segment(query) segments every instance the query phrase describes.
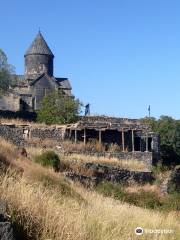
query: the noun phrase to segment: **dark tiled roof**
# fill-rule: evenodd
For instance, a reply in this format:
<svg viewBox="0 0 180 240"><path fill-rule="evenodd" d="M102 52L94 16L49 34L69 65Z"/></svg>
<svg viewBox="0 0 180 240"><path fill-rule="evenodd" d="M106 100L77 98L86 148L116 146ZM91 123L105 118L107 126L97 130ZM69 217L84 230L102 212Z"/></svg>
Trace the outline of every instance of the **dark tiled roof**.
<svg viewBox="0 0 180 240"><path fill-rule="evenodd" d="M53 81L61 87L59 88L66 90L70 90L72 89L69 81L67 78L58 78L52 77L45 73L42 74L35 79L31 82L30 83L31 87L33 85L40 79L44 76L46 76L48 79Z"/></svg>
<svg viewBox="0 0 180 240"><path fill-rule="evenodd" d="M62 89L72 89L71 85L68 79L69 78L56 78L56 79L58 83Z"/></svg>
<svg viewBox="0 0 180 240"><path fill-rule="evenodd" d="M47 44L42 35L41 32L39 32L29 48L28 49L25 54L25 56L28 55L38 54L49 55L54 57L54 56Z"/></svg>

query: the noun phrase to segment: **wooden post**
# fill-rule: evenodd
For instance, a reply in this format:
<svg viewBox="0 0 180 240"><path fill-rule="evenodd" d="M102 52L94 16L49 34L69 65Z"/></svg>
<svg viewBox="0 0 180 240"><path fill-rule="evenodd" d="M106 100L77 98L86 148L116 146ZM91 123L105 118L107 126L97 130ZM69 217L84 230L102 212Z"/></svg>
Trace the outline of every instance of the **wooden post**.
<svg viewBox="0 0 180 240"><path fill-rule="evenodd" d="M122 149L123 153L125 149L125 145L124 142L125 144L124 137L124 131L122 129L122 148L123 150Z"/></svg>
<svg viewBox="0 0 180 240"><path fill-rule="evenodd" d="M148 152L148 134L146 134L146 152Z"/></svg>
<svg viewBox="0 0 180 240"><path fill-rule="evenodd" d="M132 130L132 152L134 152L134 130Z"/></svg>
<svg viewBox="0 0 180 240"><path fill-rule="evenodd" d="M102 132L103 131L99 130L99 144L103 143L102 142Z"/></svg>
<svg viewBox="0 0 180 240"><path fill-rule="evenodd" d="M77 143L77 130L75 130L75 143Z"/></svg>
<svg viewBox="0 0 180 240"><path fill-rule="evenodd" d="M86 129L84 127L84 145L86 145Z"/></svg>

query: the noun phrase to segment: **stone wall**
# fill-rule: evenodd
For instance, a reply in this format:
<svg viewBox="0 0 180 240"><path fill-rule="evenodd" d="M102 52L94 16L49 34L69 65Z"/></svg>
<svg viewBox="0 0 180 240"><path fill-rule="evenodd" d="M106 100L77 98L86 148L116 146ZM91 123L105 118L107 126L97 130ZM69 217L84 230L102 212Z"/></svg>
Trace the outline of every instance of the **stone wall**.
<svg viewBox="0 0 180 240"><path fill-rule="evenodd" d="M19 111L20 107L20 97L16 94L14 94L10 92L9 92L4 95L5 96L0 97L0 110L2 110L7 111L5 110L14 111Z"/></svg>
<svg viewBox="0 0 180 240"><path fill-rule="evenodd" d="M25 146L31 144L31 140L33 143L33 139L37 139L41 140L48 139L54 140L58 142L61 142L63 138L64 133L64 129L63 128L49 127L37 127L29 125L24 125L4 124L0 124L0 137L4 137L3 138L12 142L16 145L21 146Z"/></svg>
<svg viewBox="0 0 180 240"><path fill-rule="evenodd" d="M64 133L63 128L50 127L48 128L32 128L31 126L30 133L30 137L33 138L40 138L42 140L46 139L50 139L54 140L58 142L61 142L63 138Z"/></svg>
<svg viewBox="0 0 180 240"><path fill-rule="evenodd" d="M78 181L87 187L94 186L103 181L107 181L109 182L126 184L126 185L134 183L143 184L147 183L151 183L155 180L151 171L131 171L126 169L122 169L117 167L107 165L97 164L89 162L90 163L86 163L82 164L82 167L93 172L93 176L88 176L79 174L72 171L66 173L65 175L69 178L74 181Z"/></svg>
<svg viewBox="0 0 180 240"><path fill-rule="evenodd" d="M34 112L27 112L17 111L13 111L5 110L7 111L1 110L0 111L0 121L1 119L1 118L10 119L21 119L31 121L35 121L37 117L37 114Z"/></svg>
<svg viewBox="0 0 180 240"><path fill-rule="evenodd" d="M112 158L118 158L120 160L136 160L142 162L147 165L150 166L151 166L153 161L152 156L153 158L153 153L151 152L115 152L117 153L109 152L89 152L85 151L87 152L81 152L81 154L85 154L85 155L101 157ZM76 151L67 153L65 154L80 154L80 152L74 152Z"/></svg>
<svg viewBox="0 0 180 240"><path fill-rule="evenodd" d="M15 125L8 125L0 124L0 137L1 137L9 141L10 141L16 145L20 146L24 146L25 144L25 139L23 133L24 133L24 129L21 125L20 127Z"/></svg>
<svg viewBox="0 0 180 240"><path fill-rule="evenodd" d="M21 146L31 145L33 142L33 140L40 140L36 142L39 142L45 140L49 140L56 141L54 148L55 146L56 148L56 144L60 144L63 140L65 135L65 128L63 127L40 127L33 125L28 125L0 124L0 137L2 137L12 142L16 145ZM149 166L156 162L157 156L154 157L154 152L143 152L139 151L129 152L115 152L117 153L109 152L84 152L80 152L87 155L94 155L99 157L102 156L109 158L113 158L113 157L117 158L121 160L137 160L142 162ZM66 154L76 153L80 153L78 152L69 152ZM158 146L158 142L156 145ZM47 146L48 148L48 143Z"/></svg>

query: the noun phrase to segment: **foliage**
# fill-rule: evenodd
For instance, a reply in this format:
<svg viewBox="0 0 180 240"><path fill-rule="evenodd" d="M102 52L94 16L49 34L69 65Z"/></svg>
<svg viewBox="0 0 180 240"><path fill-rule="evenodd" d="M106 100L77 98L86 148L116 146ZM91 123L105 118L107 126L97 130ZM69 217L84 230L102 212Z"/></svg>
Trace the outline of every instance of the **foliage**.
<svg viewBox="0 0 180 240"><path fill-rule="evenodd" d="M102 193L105 196L109 196L121 201L141 207L147 208L154 209L161 205L159 199L155 193L149 191L140 190L137 194L136 192L130 193L126 192L121 185L117 184L109 183L105 182L107 183L98 184L100 185L97 187L98 192Z"/></svg>
<svg viewBox="0 0 180 240"><path fill-rule="evenodd" d="M161 163L157 163L156 165L152 166L152 172L156 175L161 174L159 173L165 172L169 170L169 168Z"/></svg>
<svg viewBox="0 0 180 240"><path fill-rule="evenodd" d="M39 109L37 119L39 122L43 122L47 124L65 124L74 122L78 120L78 116L80 112L80 110L81 104L79 100L72 97L67 96L61 91L63 90L57 90L55 91L50 93L46 95L43 99L40 110Z"/></svg>
<svg viewBox="0 0 180 240"><path fill-rule="evenodd" d="M152 128L153 131L159 133L161 141L161 149L162 163L165 165L173 165L180 164L180 120L176 120L171 117L167 116L162 116L158 119L152 118L145 118L141 119L142 123L149 124Z"/></svg>
<svg viewBox="0 0 180 240"><path fill-rule="evenodd" d="M54 170L58 171L57 170L59 169L60 161L59 157L55 152L51 151L45 151L47 152L43 152L42 154L36 156L35 158L35 162L36 162L42 165L43 166L50 166L54 168Z"/></svg>
<svg viewBox="0 0 180 240"><path fill-rule="evenodd" d="M13 80L11 76L11 75L14 71L12 65L8 64L7 57L5 53L0 49L0 95L1 95L6 91L8 90L9 86L13 84Z"/></svg>
<svg viewBox="0 0 180 240"><path fill-rule="evenodd" d="M169 195L165 198L164 198L162 202L162 206L161 208L162 210L171 211L180 211L180 193L174 192L174 193Z"/></svg>
<svg viewBox="0 0 180 240"><path fill-rule="evenodd" d="M176 192L165 197L159 197L157 193L152 191L139 190L138 192L128 192L119 184L115 184L108 182L103 182L105 183L101 183L96 187L96 191L97 191L107 197L112 197L118 200L141 207L145 208L161 210L172 211L179 211L180 209L179 200L180 202L180 194Z"/></svg>
<svg viewBox="0 0 180 240"><path fill-rule="evenodd" d="M114 184L110 182L105 182L98 184L98 185L96 189L97 191L107 197L112 197L112 195L115 199L122 200L123 200L125 196L125 193L122 186L119 184Z"/></svg>

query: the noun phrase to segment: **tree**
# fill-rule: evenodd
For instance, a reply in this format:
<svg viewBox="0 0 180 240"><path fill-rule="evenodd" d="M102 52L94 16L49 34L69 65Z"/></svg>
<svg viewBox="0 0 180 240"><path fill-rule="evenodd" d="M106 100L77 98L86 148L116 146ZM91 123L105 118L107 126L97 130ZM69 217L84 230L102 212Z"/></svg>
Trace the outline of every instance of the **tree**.
<svg viewBox="0 0 180 240"><path fill-rule="evenodd" d="M13 66L9 64L8 63L6 54L0 49L0 95L1 95L8 90L8 89L12 82L12 78L11 75L14 71Z"/></svg>
<svg viewBox="0 0 180 240"><path fill-rule="evenodd" d="M75 122L78 120L80 112L81 106L82 105L79 100L72 97L70 97L64 94L62 90L56 90L48 94L43 98L40 109L37 113L37 119L39 122L43 122L47 124L65 124Z"/></svg>
<svg viewBox="0 0 180 240"><path fill-rule="evenodd" d="M141 122L150 125L153 131L159 133L161 141L161 151L162 163L166 165L173 165L180 164L180 120L176 120L171 117L167 116L162 116L158 119L152 118L147 118L141 119Z"/></svg>

